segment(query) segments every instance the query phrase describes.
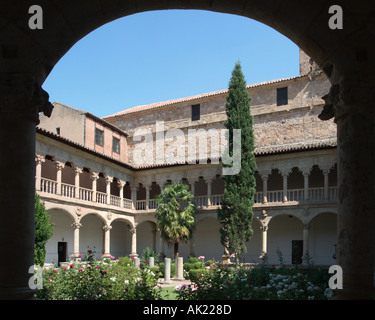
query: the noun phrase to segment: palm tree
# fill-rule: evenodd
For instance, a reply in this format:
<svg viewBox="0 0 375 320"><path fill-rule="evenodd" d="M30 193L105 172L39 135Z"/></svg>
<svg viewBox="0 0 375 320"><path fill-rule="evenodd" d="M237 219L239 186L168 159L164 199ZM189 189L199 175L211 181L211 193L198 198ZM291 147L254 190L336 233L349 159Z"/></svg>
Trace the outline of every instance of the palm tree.
<svg viewBox="0 0 375 320"><path fill-rule="evenodd" d="M179 243L186 242L191 238L193 229L195 224L194 214L196 213L196 207L194 201L193 202L194 197L188 189L188 185L181 184L167 185L160 195L156 196L157 205L156 216L161 232L161 237L166 241L168 245L174 245L174 258L176 259L178 255L178 251Z"/></svg>

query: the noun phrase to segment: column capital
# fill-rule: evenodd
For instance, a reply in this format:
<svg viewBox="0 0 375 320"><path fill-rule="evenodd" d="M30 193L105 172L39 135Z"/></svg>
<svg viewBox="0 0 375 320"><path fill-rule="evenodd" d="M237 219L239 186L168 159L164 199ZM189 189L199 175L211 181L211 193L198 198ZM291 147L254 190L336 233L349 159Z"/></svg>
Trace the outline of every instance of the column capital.
<svg viewBox="0 0 375 320"><path fill-rule="evenodd" d="M65 163L59 161L55 161L55 165L58 171L63 170L65 166Z"/></svg>
<svg viewBox="0 0 375 320"><path fill-rule="evenodd" d="M104 231L108 231L112 229L112 226L106 225L104 225L103 228Z"/></svg>
<svg viewBox="0 0 375 320"><path fill-rule="evenodd" d="M49 96L36 81L35 77L33 75L24 73L3 73L0 77L0 113L3 115L7 114L30 119L37 124L39 124L39 112L43 112L48 118L52 114L53 105L49 101Z"/></svg>
<svg viewBox="0 0 375 320"><path fill-rule="evenodd" d="M97 180L99 179L99 173L92 173L90 176L91 180L94 180L92 181Z"/></svg>
<svg viewBox="0 0 375 320"><path fill-rule="evenodd" d="M70 225L75 229L80 229L82 226L82 224L78 222L74 222L74 223Z"/></svg>
<svg viewBox="0 0 375 320"><path fill-rule="evenodd" d="M35 160L37 164L40 164L45 162L45 157L41 155L37 155L39 154L35 155Z"/></svg>
<svg viewBox="0 0 375 320"><path fill-rule="evenodd" d="M83 171L84 170L78 167L74 166L74 168L73 169L76 175L79 174L81 174Z"/></svg>

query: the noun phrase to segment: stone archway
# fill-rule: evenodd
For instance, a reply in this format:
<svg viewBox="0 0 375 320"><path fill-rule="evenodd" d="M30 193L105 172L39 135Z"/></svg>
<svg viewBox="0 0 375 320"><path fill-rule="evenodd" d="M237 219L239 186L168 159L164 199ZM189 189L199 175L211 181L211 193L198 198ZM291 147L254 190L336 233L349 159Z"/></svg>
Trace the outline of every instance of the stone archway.
<svg viewBox="0 0 375 320"><path fill-rule="evenodd" d="M0 169L3 174L0 184L0 189L4 191L0 196L3 213L0 222L0 233L3 244L13 237L12 230L19 230L20 240L3 251L4 256L13 256L12 260L1 266L0 279L0 298L30 298L34 292L28 287L29 276L28 269L33 263L33 202L35 183L35 125L38 121L38 112L43 111L47 116L52 110L48 95L41 87L44 81L58 60L78 41L91 31L108 22L133 13L161 9L200 9L235 14L257 20L275 29L293 41L316 61L321 66L333 85L329 94L325 97L326 103L321 119L336 118L338 140L338 182L339 188L338 211L338 263L342 266L344 274L344 289L339 295L354 298L370 297L374 291L373 281L375 237L374 193L375 133L373 128L375 88L375 24L372 5L366 1L341 0L345 16L345 26L342 30L329 29L328 24L330 3L324 0L317 0L307 4L297 0L284 1L274 0L260 2L248 0L229 2L225 0L205 0L159 1L146 0L141 2L115 1L76 2L42 1L44 27L40 30L29 29L28 3L0 3L0 38L2 45L0 56L0 149L5 150L0 160ZM16 202L18 194L23 194L23 202ZM18 220L24 221L20 230Z"/></svg>

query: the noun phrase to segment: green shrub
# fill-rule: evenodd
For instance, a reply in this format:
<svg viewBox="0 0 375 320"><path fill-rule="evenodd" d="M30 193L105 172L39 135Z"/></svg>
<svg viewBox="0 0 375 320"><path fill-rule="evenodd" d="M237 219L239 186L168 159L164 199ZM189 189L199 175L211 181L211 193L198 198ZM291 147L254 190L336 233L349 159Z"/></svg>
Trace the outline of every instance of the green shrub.
<svg viewBox="0 0 375 320"><path fill-rule="evenodd" d="M206 269L202 268L203 269L191 269L189 272L189 277L190 281L194 282L198 282L201 278L203 274L203 276L208 274L210 272Z"/></svg>
<svg viewBox="0 0 375 320"><path fill-rule="evenodd" d="M75 261L67 268L52 269L43 271L43 287L37 292L36 297L40 299L49 300L151 300L160 298L160 292L156 287L158 280L158 275L147 268L143 269L135 267L131 259L123 258L116 262L106 259L99 261L85 262Z"/></svg>
<svg viewBox="0 0 375 320"><path fill-rule="evenodd" d="M195 263L199 262L199 259L196 257L189 257L188 262L189 263Z"/></svg>

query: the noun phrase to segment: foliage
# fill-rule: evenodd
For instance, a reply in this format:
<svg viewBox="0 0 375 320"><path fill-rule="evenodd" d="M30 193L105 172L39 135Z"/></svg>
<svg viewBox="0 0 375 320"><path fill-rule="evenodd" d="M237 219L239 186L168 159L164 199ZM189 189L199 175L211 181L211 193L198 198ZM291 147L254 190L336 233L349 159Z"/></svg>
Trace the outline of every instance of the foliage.
<svg viewBox="0 0 375 320"><path fill-rule="evenodd" d="M176 260L178 253L178 244L187 241L191 238L195 222L194 216L196 212L196 207L193 201L194 197L188 189L188 186L183 184L176 184L174 185L168 185L156 199L157 203L156 217L161 231L161 237L170 245L174 245L174 257Z"/></svg>
<svg viewBox="0 0 375 320"><path fill-rule="evenodd" d="M148 247L147 248L146 247L141 255L141 261L146 261L146 263L149 263L149 257L154 257L154 261L156 264L159 260L160 254Z"/></svg>
<svg viewBox="0 0 375 320"><path fill-rule="evenodd" d="M207 274L208 274L209 271L206 269L203 268L199 269L190 269L189 272L189 278L192 282L196 282L199 281L200 278Z"/></svg>
<svg viewBox="0 0 375 320"><path fill-rule="evenodd" d="M242 266L238 267L231 267L227 265L215 264L210 266L210 270L206 270L199 275L193 275L192 284L179 287L177 299L182 300L225 300L229 299L244 300L284 300L288 299L295 300L324 300L329 299L332 295L332 290L327 287L328 283L328 270L318 269L310 267L304 268L297 266L293 268L289 268L284 265L277 267L268 265L266 257L260 266L251 268ZM192 270L189 272L196 272Z"/></svg>
<svg viewBox="0 0 375 320"><path fill-rule="evenodd" d="M35 265L39 265L39 266L43 267L45 260L46 251L45 246L48 240L52 237L54 229L54 224L50 223L50 217L45 208L44 202L40 200L39 194L35 194L34 209L35 207L35 230L34 253L34 261Z"/></svg>
<svg viewBox="0 0 375 320"><path fill-rule="evenodd" d="M160 293L156 286L159 277L148 268L142 269L135 267L131 259L121 258L117 261L113 261L109 259L105 259L101 261L91 261L87 262L75 261L67 268L44 270L43 277L43 288L37 292L37 298L48 300L152 300L160 298Z"/></svg>
<svg viewBox="0 0 375 320"><path fill-rule="evenodd" d="M253 118L250 113L250 98L246 87L246 83L242 72L240 63L236 62L229 85L229 89L226 106L227 119L223 125L229 130L228 147L229 156L233 157L235 143L233 139L235 129L241 129L241 167L238 174L228 175L224 175L223 179L225 187L224 192L224 197L221 208L218 209L218 218L221 225L220 231L221 237L221 243L229 254L235 254L238 263L240 253L246 252L246 247L245 243L250 240L253 233L252 226L254 197L256 181L254 176L256 169L256 163L254 153L255 146L254 145ZM223 168L232 166L223 163Z"/></svg>

